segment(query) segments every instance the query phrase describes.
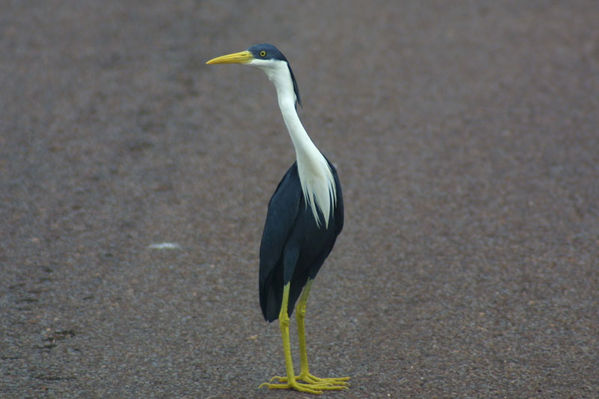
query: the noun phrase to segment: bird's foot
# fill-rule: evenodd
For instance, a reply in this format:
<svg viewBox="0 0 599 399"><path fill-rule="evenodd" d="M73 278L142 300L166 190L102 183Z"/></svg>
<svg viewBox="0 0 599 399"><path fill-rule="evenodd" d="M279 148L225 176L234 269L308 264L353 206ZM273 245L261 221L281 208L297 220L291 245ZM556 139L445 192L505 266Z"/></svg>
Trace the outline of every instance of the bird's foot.
<svg viewBox="0 0 599 399"><path fill-rule="evenodd" d="M274 383L266 382L261 384L258 388L266 387L270 389L291 389L306 393L315 394L322 394L322 387L309 384L300 383L296 381L289 383Z"/></svg>
<svg viewBox="0 0 599 399"><path fill-rule="evenodd" d="M349 385L348 381L350 380L350 377L341 377L323 378L317 377L313 375L308 372L304 372L299 374L296 378L307 383L312 384L324 384L343 387L348 387Z"/></svg>
<svg viewBox="0 0 599 399"><path fill-rule="evenodd" d="M316 385L329 385L348 386L349 384L350 377L341 377L323 378L317 377L313 375L308 372L302 372L294 378L300 380L307 384ZM271 382L276 380L278 382L287 382L287 377L276 376L271 378Z"/></svg>
<svg viewBox="0 0 599 399"><path fill-rule="evenodd" d="M318 394L325 390L344 390L349 388L349 384L347 381L351 378L349 377L320 378L313 375L308 372L303 372L295 377L295 381L290 384L287 377L279 376L272 377L269 383L262 384L261 386L266 386L272 389L295 389L299 391ZM297 383L298 380L302 381L304 383ZM276 380L279 383L271 383ZM295 386L295 385L299 386L299 389Z"/></svg>

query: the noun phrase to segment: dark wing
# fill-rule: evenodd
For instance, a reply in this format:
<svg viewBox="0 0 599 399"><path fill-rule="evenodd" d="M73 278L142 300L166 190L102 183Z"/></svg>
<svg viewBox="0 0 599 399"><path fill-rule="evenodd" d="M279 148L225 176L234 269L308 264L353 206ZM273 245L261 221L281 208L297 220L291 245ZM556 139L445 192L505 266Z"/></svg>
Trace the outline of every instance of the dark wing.
<svg viewBox="0 0 599 399"><path fill-rule="evenodd" d="M337 204L334 212L334 216L336 227L336 233L338 236L341 232L344 224L344 212L343 197L341 185L336 169L328 160L334 179L336 187Z"/></svg>
<svg viewBox="0 0 599 399"><path fill-rule="evenodd" d="M260 303L263 314L267 321L274 321L278 316L282 299L283 281L283 255L286 243L295 223L299 210L302 192L296 164L295 162L289 169L282 179L269 202L267 215L260 248L260 262L259 281Z"/></svg>

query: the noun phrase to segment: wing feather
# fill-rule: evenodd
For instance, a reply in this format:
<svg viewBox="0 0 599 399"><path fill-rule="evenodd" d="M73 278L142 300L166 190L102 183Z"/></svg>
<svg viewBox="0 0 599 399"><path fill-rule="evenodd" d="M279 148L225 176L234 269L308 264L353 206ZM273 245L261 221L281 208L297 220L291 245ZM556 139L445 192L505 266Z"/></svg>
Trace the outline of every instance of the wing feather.
<svg viewBox="0 0 599 399"><path fill-rule="evenodd" d="M269 202L265 225L260 247L260 261L259 280L260 302L265 319L269 321L275 320L278 316L282 297L283 281L283 255L286 243L293 229L299 210L302 192L296 163L294 163L281 180Z"/></svg>

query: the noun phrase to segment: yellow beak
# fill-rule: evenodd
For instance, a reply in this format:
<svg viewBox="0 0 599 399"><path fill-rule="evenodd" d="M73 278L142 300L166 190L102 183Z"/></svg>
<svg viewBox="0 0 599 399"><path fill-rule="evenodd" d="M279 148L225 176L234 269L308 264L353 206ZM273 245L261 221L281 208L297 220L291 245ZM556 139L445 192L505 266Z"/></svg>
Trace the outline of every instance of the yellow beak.
<svg viewBox="0 0 599 399"><path fill-rule="evenodd" d="M247 63L253 60L253 56L251 52L247 51L243 51L222 56L211 59L205 64L231 64L235 63L242 64Z"/></svg>

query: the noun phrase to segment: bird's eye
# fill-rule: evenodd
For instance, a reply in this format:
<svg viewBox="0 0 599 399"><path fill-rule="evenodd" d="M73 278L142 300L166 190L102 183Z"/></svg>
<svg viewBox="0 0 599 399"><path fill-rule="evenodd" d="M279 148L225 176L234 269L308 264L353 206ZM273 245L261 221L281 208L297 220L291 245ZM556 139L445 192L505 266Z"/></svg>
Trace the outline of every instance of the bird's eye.
<svg viewBox="0 0 599 399"><path fill-rule="evenodd" d="M266 56L266 52L265 50L261 50L263 51L259 51L261 52L259 53L261 57L265 57Z"/></svg>

